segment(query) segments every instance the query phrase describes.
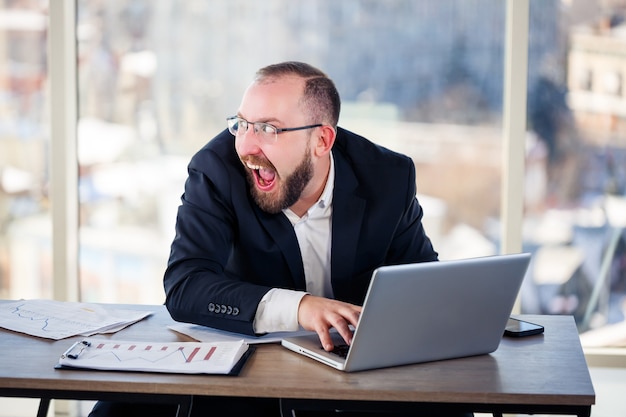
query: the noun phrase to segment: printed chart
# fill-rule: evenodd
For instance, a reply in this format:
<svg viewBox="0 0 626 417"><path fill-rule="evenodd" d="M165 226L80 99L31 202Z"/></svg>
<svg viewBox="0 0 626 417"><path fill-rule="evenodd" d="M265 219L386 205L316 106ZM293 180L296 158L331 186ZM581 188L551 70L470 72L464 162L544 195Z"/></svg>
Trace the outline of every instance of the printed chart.
<svg viewBox="0 0 626 417"><path fill-rule="evenodd" d="M159 343L146 342L118 341L106 339L86 339L73 345L60 357L59 364L64 366L106 370L143 371L154 372L191 373L224 374L229 373L233 367L247 350L249 345L242 340L213 343L191 342Z"/></svg>

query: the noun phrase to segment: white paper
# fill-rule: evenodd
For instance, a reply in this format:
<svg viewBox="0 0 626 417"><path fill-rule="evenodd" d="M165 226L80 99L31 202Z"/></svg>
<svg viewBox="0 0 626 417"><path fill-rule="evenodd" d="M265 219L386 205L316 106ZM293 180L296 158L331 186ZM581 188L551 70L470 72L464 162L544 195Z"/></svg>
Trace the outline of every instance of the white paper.
<svg viewBox="0 0 626 417"><path fill-rule="evenodd" d="M196 374L228 374L250 346L242 340L212 343L190 342L171 342L167 343L151 342L120 341L109 339L87 338L83 341L71 346L66 353L72 352L70 356L63 354L59 360L59 364L67 367L106 370L154 372Z"/></svg>
<svg viewBox="0 0 626 417"><path fill-rule="evenodd" d="M186 335L196 340L203 342L207 342L230 341L242 339L249 344L279 343L284 337L290 337L302 334L311 334L312 332L303 330L290 332L275 332L266 334L259 336L249 336L237 333L217 329L205 326L186 323L176 323L167 327L172 330Z"/></svg>
<svg viewBox="0 0 626 417"><path fill-rule="evenodd" d="M143 311L108 308L95 304L72 302L63 302L51 300L22 300L17 302L5 303L0 303L0 327L35 336L57 340L77 335L89 336L98 333L108 333L117 331L150 315L151 311Z"/></svg>

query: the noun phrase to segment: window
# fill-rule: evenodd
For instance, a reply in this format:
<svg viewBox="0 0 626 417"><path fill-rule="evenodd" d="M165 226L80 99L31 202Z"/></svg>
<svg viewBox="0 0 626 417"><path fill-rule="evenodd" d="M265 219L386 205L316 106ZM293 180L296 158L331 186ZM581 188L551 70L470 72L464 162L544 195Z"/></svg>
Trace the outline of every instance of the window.
<svg viewBox="0 0 626 417"><path fill-rule="evenodd" d="M47 87L47 2L31 0L20 2L3 1L0 7L0 119L0 298L52 297L51 229L50 206L48 191L49 171L47 162L50 131L47 118L49 99Z"/></svg>
<svg viewBox="0 0 626 417"><path fill-rule="evenodd" d="M233 113L255 69L285 59L305 60L327 71L337 84L344 102L340 124L388 147L409 154L416 163L419 198L425 209L427 229L443 259L496 254L502 245L500 236L505 16L507 3L500 0L397 1L384 6L363 0L250 2L241 0L194 2L123 0L101 1L79 0L77 8L79 118L77 122L80 202L79 257L80 295L84 301L154 303L163 302L162 278L190 156L225 126L225 118ZM534 261L522 293L522 312L574 313L584 333L623 321L624 241L617 214L625 192L624 95L598 93L600 66L610 55L612 72L621 61L620 8L607 26L599 1L531 1L528 53L528 121L524 234L524 249L534 252ZM51 246L47 191L48 125L46 109L46 55L46 3L31 0L13 11L13 2L6 2L2 12L30 15L27 30L2 27L2 57L8 64L0 98L0 167L3 179L1 192L0 290L5 298L51 296Z"/></svg>
<svg viewBox="0 0 626 417"><path fill-rule="evenodd" d="M255 70L272 62L291 59L307 61L325 70L336 82L344 103L340 124L391 148L409 154L416 161L420 199L426 210L429 232L444 259L497 253L497 245L483 231L489 218L498 216L499 207L504 11L503 2L487 2L492 6L480 11L475 2L429 2L399 1L391 5L368 7L361 1L280 2L258 3L224 0L210 2L79 2L79 78L80 82L79 159L81 166L81 235L80 273L83 299L99 301L162 302L161 280L173 232L174 221L190 155L225 127L225 118L234 112ZM468 237L477 244L462 245ZM457 178L469 178L462 184Z"/></svg>
<svg viewBox="0 0 626 417"><path fill-rule="evenodd" d="M598 347L624 346L626 334L623 329L626 311L626 236L624 232L626 207L626 100L622 91L622 74L615 69L626 66L626 40L623 36L626 10L620 2L583 1L549 2L532 0L531 15L545 15L530 26L530 45L551 39L551 46L529 59L529 150L527 157L527 174L530 180L526 191L525 246L534 253L531 275L525 282L522 292L522 312L547 314L572 314L576 319L583 344L589 352ZM538 68L534 75L531 68Z"/></svg>

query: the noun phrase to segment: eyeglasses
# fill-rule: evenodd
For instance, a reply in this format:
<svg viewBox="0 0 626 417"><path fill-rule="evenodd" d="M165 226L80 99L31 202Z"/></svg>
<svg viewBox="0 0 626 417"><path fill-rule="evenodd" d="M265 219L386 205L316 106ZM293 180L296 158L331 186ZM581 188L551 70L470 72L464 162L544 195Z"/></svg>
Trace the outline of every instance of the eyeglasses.
<svg viewBox="0 0 626 417"><path fill-rule="evenodd" d="M323 126L322 124L318 124L289 128L278 128L270 124L262 122L258 122L252 123L238 116L235 116L227 118L228 129L233 136L243 135L247 132L250 125L252 125L254 133L265 142L270 143L276 142L278 134L284 132L310 129Z"/></svg>

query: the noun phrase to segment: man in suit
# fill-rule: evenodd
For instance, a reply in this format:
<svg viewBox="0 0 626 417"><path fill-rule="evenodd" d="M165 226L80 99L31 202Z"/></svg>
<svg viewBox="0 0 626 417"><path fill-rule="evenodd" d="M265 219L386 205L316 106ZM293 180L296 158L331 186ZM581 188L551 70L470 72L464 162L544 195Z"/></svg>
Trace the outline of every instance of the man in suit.
<svg viewBox="0 0 626 417"><path fill-rule="evenodd" d="M333 82L321 71L307 64L296 62L285 62L260 69L244 95L236 115L227 119L228 127L203 147L191 160L164 282L167 308L174 319L252 335L278 331L296 331L299 327L317 332L325 350L334 348L328 332L334 327L349 344L353 335L349 325L356 326L373 270L382 265L435 261L438 257L422 225L423 212L416 198L415 168L411 159L382 147L337 126L340 110L340 99ZM264 399L234 400L207 399L194 402L194 411L222 409L229 414L280 415L277 401Z"/></svg>

